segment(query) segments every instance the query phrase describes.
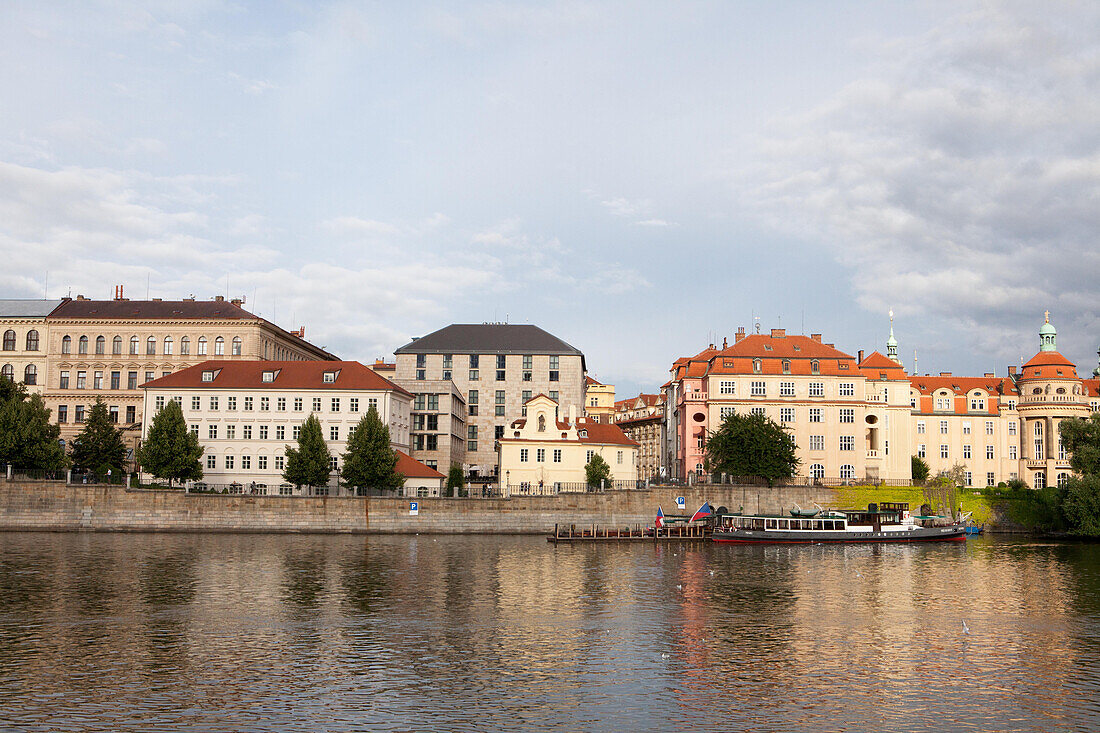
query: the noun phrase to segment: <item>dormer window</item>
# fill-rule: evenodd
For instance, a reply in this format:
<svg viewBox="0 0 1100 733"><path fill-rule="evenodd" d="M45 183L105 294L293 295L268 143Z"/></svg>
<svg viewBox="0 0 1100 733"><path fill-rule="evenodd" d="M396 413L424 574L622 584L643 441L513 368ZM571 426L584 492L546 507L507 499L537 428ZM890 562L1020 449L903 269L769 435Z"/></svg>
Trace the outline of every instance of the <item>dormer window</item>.
<svg viewBox="0 0 1100 733"><path fill-rule="evenodd" d="M784 359L782 362L782 369L784 374L790 374L791 366L791 361L788 359Z"/></svg>
<svg viewBox="0 0 1100 733"><path fill-rule="evenodd" d="M214 381L215 373L213 370L204 370L202 373L202 382L206 383Z"/></svg>
<svg viewBox="0 0 1100 733"><path fill-rule="evenodd" d="M765 344L764 347L765 350L771 351L773 350L771 345L769 344Z"/></svg>
<svg viewBox="0 0 1100 733"><path fill-rule="evenodd" d="M811 360L810 364L811 370L811 374L819 374L820 370L819 361L817 360Z"/></svg>
<svg viewBox="0 0 1100 733"><path fill-rule="evenodd" d="M588 431L586 430L580 430L578 434L580 438L587 438L588 436Z"/></svg>
<svg viewBox="0 0 1100 733"><path fill-rule="evenodd" d="M330 384L335 382L338 372L332 371L328 371L323 373L323 383Z"/></svg>
<svg viewBox="0 0 1100 733"><path fill-rule="evenodd" d="M270 383L274 381L275 377L275 372L269 370L262 373L262 382L266 383Z"/></svg>
<svg viewBox="0 0 1100 733"><path fill-rule="evenodd" d="M753 359L753 373L760 373L762 369L762 361L759 359Z"/></svg>

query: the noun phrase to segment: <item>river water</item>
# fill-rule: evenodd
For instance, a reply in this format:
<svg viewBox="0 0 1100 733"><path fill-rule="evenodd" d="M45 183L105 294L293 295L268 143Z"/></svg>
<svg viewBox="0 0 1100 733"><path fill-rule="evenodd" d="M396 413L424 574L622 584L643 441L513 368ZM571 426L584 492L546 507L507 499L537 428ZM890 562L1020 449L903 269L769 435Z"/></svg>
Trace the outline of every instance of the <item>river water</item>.
<svg viewBox="0 0 1100 733"><path fill-rule="evenodd" d="M44 731L409 731L854 730L1080 730L1100 728L1100 547L990 538L924 546L775 547L639 544L555 546L535 537L60 534L0 534L0 729Z"/></svg>

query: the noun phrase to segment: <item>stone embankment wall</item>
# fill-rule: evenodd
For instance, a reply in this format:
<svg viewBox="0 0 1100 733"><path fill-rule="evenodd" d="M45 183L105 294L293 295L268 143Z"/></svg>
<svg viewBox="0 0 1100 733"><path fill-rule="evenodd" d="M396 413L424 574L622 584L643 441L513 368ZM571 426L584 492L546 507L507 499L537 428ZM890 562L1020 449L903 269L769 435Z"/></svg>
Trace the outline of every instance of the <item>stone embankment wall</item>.
<svg viewBox="0 0 1100 733"><path fill-rule="evenodd" d="M353 497L294 497L194 494L171 491L129 490L118 486L66 485L61 482L0 482L0 530L99 531L299 532L334 533L493 533L546 534L557 524L616 526L651 525L659 504L667 514L676 514L676 496L685 496L687 513L695 511L705 500L733 511L782 511L797 503L804 508L835 503L835 492L825 488L778 488L723 486L699 487L656 487L648 490L501 499L419 499L419 514L411 517L408 499Z"/></svg>

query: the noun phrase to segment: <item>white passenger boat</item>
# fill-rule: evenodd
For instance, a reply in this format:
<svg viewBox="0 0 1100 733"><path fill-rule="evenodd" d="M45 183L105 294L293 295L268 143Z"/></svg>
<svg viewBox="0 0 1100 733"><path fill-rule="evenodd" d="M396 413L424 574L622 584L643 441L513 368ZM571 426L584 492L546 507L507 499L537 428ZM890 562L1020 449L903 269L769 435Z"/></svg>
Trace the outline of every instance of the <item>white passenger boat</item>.
<svg viewBox="0 0 1100 733"><path fill-rule="evenodd" d="M936 525L923 519L919 523L910 513L908 503L885 502L880 504L869 504L867 509L849 510L826 510L808 518L802 510L792 511L790 516L762 514L724 514L716 517L712 538L715 542L745 544L879 543L943 541L966 540L966 528L960 524Z"/></svg>

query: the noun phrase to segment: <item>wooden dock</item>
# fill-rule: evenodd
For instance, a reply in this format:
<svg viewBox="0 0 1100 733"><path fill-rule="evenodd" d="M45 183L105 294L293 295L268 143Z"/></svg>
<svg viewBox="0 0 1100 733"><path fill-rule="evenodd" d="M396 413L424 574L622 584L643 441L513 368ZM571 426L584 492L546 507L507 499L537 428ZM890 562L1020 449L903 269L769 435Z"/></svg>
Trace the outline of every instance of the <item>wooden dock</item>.
<svg viewBox="0 0 1100 733"><path fill-rule="evenodd" d="M556 524L553 533L547 537L548 542L608 542L647 541L651 542L672 541L710 541L712 528L708 522L700 524L675 524L659 528L640 525L621 527L595 524L579 526L575 524L566 525Z"/></svg>

